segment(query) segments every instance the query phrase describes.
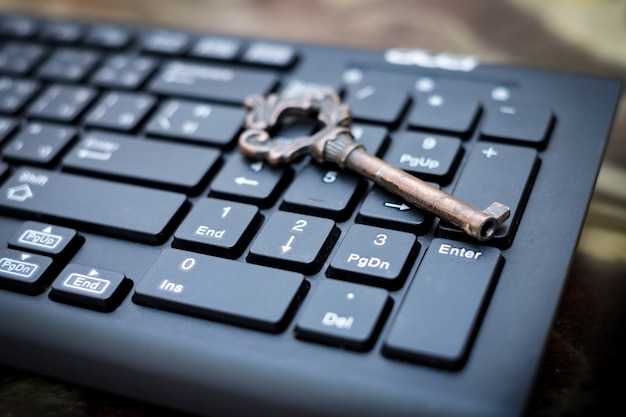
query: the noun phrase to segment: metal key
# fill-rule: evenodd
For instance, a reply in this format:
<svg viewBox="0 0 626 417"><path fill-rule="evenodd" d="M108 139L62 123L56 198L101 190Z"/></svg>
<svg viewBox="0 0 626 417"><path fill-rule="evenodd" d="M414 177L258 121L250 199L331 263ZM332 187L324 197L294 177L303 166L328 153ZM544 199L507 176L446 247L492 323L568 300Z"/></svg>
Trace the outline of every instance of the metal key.
<svg viewBox="0 0 626 417"><path fill-rule="evenodd" d="M504 221L509 217L510 208L496 201L482 211L438 189L368 153L360 143L354 141L349 129L352 118L349 107L341 103L337 93L328 89L321 89L313 93L295 97L283 97L273 94L266 98L258 95L246 97L245 104L250 110L246 119L246 129L239 137L239 149L248 157L255 159L263 159L274 165L289 163L301 155L310 154L320 163L336 163L340 168L349 170L366 177L385 189L397 195L409 203L439 217L443 220L461 229L469 235L480 241L489 240ZM316 117L324 126L313 135L290 139L271 138L270 132L280 121L286 122L293 118L304 118Z"/></svg>

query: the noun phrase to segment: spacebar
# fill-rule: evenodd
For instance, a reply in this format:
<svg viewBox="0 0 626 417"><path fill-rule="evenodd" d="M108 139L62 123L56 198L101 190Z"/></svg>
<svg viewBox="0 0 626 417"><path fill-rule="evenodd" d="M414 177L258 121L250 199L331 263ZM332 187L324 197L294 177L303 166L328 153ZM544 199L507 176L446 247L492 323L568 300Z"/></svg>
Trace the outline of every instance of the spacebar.
<svg viewBox="0 0 626 417"><path fill-rule="evenodd" d="M23 168L16 171L0 189L0 211L28 218L35 218L66 225L93 232L132 240L155 244L164 242L172 231L174 221L186 204L186 196L182 194L118 183L63 173Z"/></svg>

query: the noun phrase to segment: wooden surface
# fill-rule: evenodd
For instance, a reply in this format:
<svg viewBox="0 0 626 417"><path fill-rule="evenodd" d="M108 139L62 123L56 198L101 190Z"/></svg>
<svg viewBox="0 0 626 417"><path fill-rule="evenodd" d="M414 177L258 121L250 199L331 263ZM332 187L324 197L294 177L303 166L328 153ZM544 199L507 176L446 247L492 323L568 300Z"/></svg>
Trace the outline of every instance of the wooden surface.
<svg viewBox="0 0 626 417"><path fill-rule="evenodd" d="M23 11L45 15L131 22L262 37L381 49L396 46L408 46L477 56L481 60L591 73L626 79L626 2L605 0L438 0L328 0L324 1L168 0L0 0L0 11ZM616 415L626 415L622 394L626 389L625 373L626 291L626 101L623 97L588 217L529 407L528 417L600 415L600 410L612 409ZM171 416L177 413L7 368L0 368L0 416L36 415L41 416Z"/></svg>

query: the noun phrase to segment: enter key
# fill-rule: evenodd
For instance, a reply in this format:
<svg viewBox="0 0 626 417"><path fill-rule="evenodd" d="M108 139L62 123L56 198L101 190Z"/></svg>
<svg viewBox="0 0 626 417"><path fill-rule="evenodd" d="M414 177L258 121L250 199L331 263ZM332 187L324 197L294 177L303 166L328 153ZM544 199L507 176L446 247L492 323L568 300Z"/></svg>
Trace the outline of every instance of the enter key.
<svg viewBox="0 0 626 417"><path fill-rule="evenodd" d="M384 345L384 355L419 362L446 368L460 368L468 356L472 342L477 331L502 264L501 251L496 248L480 246L451 240L435 239L427 251L396 316Z"/></svg>

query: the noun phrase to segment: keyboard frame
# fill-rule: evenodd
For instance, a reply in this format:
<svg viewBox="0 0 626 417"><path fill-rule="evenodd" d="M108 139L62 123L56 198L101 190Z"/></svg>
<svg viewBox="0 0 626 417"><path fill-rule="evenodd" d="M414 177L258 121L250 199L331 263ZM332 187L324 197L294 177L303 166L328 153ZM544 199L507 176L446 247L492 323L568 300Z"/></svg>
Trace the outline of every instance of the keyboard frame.
<svg viewBox="0 0 626 417"><path fill-rule="evenodd" d="M131 302L132 291L114 312L103 313L51 301L47 291L35 297L0 289L0 363L106 391L197 414L219 416L251 415L358 416L518 416L523 414L568 273L591 196L618 101L620 89L618 81L596 77L482 63L468 72L388 64L381 52L298 44L294 44L301 55L296 67L301 74L320 72L339 74L349 65L386 71L508 85L515 89L516 99L528 103L540 102L554 110L556 119L547 147L540 152L540 166L512 246L502 250L504 264L465 365L459 370L448 370L386 358L380 351L393 319L434 231L416 237L421 247L402 289L389 292L394 302L389 316L371 351L356 352L294 338L293 333L301 307L284 332L272 334L141 306ZM172 237L164 245L150 246L79 231L86 241L72 261L123 271L136 285L163 248L171 247ZM0 242L6 242L25 220L0 214ZM338 247L337 243L318 274L307 278L313 292ZM347 222L337 222L342 237L356 216L357 209ZM278 209L279 203L262 211L265 220ZM468 148L477 141L476 133L463 144ZM207 195L208 187L190 201ZM459 173L444 189L451 190ZM304 162L295 165L296 172L303 168ZM237 260L244 261L249 248Z"/></svg>

